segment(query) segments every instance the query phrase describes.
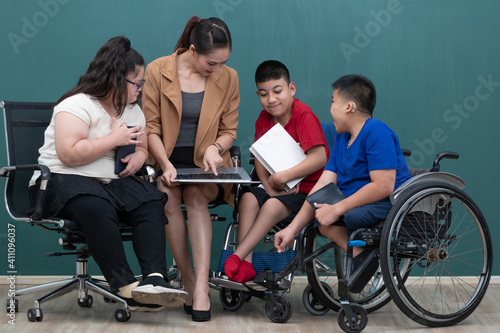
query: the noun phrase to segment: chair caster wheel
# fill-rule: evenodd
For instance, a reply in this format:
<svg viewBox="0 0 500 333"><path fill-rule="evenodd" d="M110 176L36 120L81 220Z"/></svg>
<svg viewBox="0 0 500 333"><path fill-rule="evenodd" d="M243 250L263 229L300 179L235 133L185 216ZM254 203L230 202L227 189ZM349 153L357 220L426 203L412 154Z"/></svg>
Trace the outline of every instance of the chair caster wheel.
<svg viewBox="0 0 500 333"><path fill-rule="evenodd" d="M129 310L124 308L119 308L121 309L117 309L114 314L115 320L119 322L124 322L128 321L131 317L131 314Z"/></svg>
<svg viewBox="0 0 500 333"><path fill-rule="evenodd" d="M219 297L224 309L227 310L231 311L235 311L241 308L245 302L245 298L242 291L230 289L223 287L222 287L219 292Z"/></svg>
<svg viewBox="0 0 500 333"><path fill-rule="evenodd" d="M7 313L11 313L13 309L15 311L13 312L18 312L18 300L16 299L12 299L8 298L6 301L6 309Z"/></svg>
<svg viewBox="0 0 500 333"><path fill-rule="evenodd" d="M265 308L266 310L266 314L270 320L276 323L283 323L289 320L293 313L293 309L292 304L289 299L285 296L281 294L274 294L275 305L272 301L267 301Z"/></svg>
<svg viewBox="0 0 500 333"><path fill-rule="evenodd" d="M27 316L29 321L32 322L41 322L43 319L43 313L41 309L39 307L38 309L34 308L30 308L27 312Z"/></svg>
<svg viewBox="0 0 500 333"><path fill-rule="evenodd" d="M338 317L337 318L339 326L344 332L350 333L357 332L361 332L366 326L368 321L368 317L367 312L361 305L355 304L350 304L350 306L354 316L354 318L348 319L344 308L341 308L338 313Z"/></svg>
<svg viewBox="0 0 500 333"><path fill-rule="evenodd" d="M82 299L78 299L78 305L83 308L88 308L92 307L93 303L93 297L90 295L88 295L88 296Z"/></svg>
<svg viewBox="0 0 500 333"><path fill-rule="evenodd" d="M103 299L105 303L116 303L117 301L108 297L104 296L103 295Z"/></svg>

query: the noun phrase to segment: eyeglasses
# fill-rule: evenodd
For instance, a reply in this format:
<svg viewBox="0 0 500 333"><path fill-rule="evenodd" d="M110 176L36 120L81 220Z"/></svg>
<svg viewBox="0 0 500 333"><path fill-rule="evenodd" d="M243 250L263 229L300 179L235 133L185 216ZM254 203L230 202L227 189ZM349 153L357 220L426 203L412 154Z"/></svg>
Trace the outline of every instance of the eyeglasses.
<svg viewBox="0 0 500 333"><path fill-rule="evenodd" d="M127 82L132 84L136 86L137 87L136 91L137 91L142 88L142 87L144 84L146 80L145 79L141 80L139 84L138 84L127 79L126 80Z"/></svg>

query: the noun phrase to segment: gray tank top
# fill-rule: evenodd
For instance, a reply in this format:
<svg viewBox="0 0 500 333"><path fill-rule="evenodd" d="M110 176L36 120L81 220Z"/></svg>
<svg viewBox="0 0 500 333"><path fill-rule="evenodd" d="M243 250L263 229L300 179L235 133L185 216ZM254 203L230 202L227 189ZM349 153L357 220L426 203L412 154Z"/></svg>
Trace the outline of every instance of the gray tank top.
<svg viewBox="0 0 500 333"><path fill-rule="evenodd" d="M181 92L182 94L182 115L180 129L178 137L176 142L175 147L193 147L195 143L196 136L200 113L204 95L204 91L196 93Z"/></svg>

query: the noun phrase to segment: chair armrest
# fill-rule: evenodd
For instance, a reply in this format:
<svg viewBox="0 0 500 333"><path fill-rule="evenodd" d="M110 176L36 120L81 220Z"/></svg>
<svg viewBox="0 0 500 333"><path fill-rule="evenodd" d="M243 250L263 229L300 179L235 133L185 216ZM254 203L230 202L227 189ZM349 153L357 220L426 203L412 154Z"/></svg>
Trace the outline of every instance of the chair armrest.
<svg viewBox="0 0 500 333"><path fill-rule="evenodd" d="M150 183L154 183L159 175L153 165L148 164L144 164L141 168L135 175L142 178L146 181Z"/></svg>
<svg viewBox="0 0 500 333"><path fill-rule="evenodd" d="M46 179L50 179L50 169L44 165L38 164L29 164L27 165L23 165L7 166L0 169L0 176L3 177L9 177L9 173L12 171L17 171L15 170L24 171L33 171L37 170L41 171L42 177Z"/></svg>
<svg viewBox="0 0 500 333"><path fill-rule="evenodd" d="M35 221L39 221L43 219L45 211L45 202L46 200L45 193L48 183L51 178L51 174L50 170L47 166L39 164L30 164L26 165L20 165L3 167L0 171L0 176L5 177L9 177L12 171L34 171L38 170L41 174L41 179L39 193L36 200L33 215L32 213L31 218Z"/></svg>

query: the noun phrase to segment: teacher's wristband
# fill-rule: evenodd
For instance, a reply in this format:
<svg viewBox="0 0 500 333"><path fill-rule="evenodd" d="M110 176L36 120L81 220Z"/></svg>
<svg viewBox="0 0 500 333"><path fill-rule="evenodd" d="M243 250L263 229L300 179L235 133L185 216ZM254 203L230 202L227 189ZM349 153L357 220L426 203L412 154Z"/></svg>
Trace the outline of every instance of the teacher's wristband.
<svg viewBox="0 0 500 333"><path fill-rule="evenodd" d="M218 143L217 142L212 144L215 145L217 148L219 152L219 154L222 154L223 150L222 146Z"/></svg>

